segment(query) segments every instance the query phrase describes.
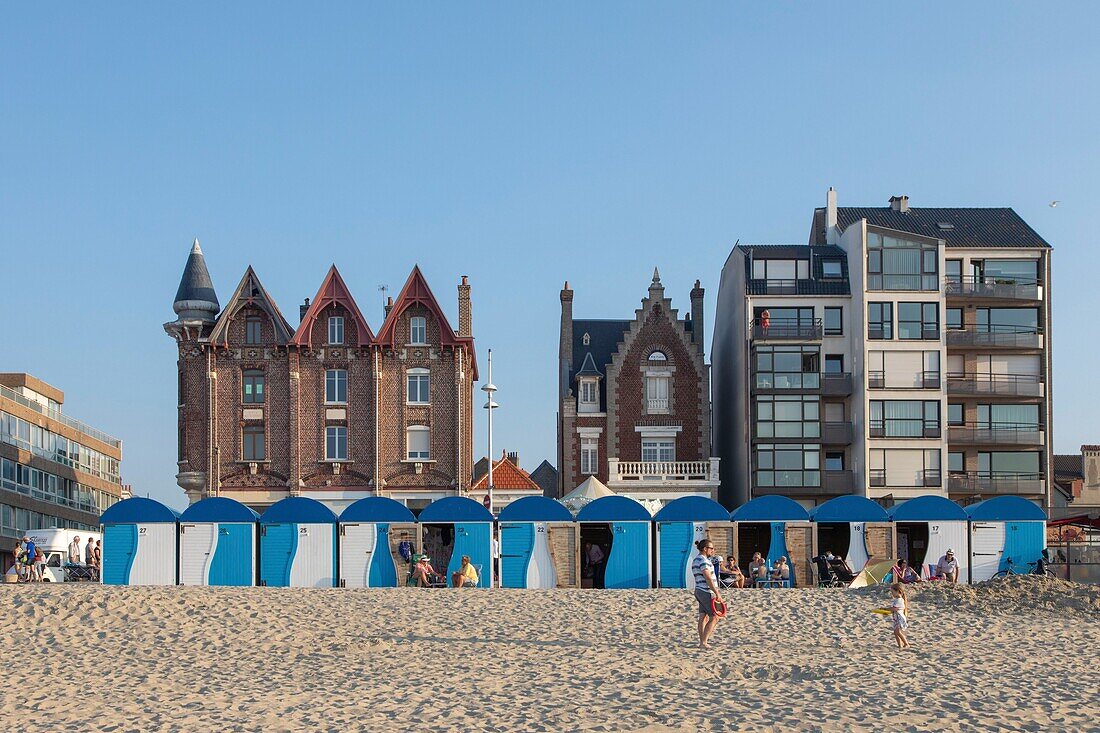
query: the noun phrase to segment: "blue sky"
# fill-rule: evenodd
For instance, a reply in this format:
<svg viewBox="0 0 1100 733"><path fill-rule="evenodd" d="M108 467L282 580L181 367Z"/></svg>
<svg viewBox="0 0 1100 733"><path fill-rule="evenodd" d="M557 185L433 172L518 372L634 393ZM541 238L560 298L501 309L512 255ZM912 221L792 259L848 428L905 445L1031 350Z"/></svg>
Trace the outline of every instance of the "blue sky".
<svg viewBox="0 0 1100 733"><path fill-rule="evenodd" d="M162 331L191 240L198 236L223 301L251 262L289 319L335 261L374 327L380 322L379 283L398 289L417 262L454 321L457 278L470 274L479 351L492 346L499 394L495 444L519 452L525 468L553 456L559 288L571 281L577 317L629 317L644 295L654 264L682 312L694 278L706 287L710 330L719 270L734 242L806 242L812 209L834 185L842 205L884 205L891 194L909 194L913 206L1012 206L1054 246L1055 447L1062 453L1100 439L1094 372L1097 244L1088 221L1100 199L1097 3L840 4L614 3L566 3L276 4L217 3L7 6L0 12L0 335L0 371L28 371L65 390L67 412L125 439L124 477L136 490L182 506L175 482L175 346ZM477 446L483 454L485 421L479 420Z"/></svg>

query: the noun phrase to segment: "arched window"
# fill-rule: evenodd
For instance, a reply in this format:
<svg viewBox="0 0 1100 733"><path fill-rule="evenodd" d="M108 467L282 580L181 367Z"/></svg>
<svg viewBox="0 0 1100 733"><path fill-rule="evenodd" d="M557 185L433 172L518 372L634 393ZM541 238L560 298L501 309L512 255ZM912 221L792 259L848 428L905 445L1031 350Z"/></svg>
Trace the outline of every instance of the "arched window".
<svg viewBox="0 0 1100 733"><path fill-rule="evenodd" d="M649 361L660 361L662 362L667 361L667 357L663 351L656 350L649 354Z"/></svg>

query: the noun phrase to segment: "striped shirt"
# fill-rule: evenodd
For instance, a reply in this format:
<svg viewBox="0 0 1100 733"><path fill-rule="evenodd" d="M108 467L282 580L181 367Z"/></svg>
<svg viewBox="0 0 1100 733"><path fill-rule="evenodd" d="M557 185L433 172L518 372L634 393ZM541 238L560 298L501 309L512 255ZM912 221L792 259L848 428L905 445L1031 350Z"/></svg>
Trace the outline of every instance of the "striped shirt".
<svg viewBox="0 0 1100 733"><path fill-rule="evenodd" d="M694 576L695 588L709 591L711 587L708 581L708 576L712 581L714 578L714 568L711 560L703 555L697 555L692 562L692 571Z"/></svg>

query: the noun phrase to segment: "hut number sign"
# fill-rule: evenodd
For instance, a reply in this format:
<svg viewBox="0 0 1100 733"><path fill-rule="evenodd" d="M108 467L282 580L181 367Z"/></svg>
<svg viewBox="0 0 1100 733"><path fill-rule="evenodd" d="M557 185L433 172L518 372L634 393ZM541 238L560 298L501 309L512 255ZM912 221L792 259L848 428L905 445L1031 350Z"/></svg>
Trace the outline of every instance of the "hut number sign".
<svg viewBox="0 0 1100 733"><path fill-rule="evenodd" d="M298 533L300 537L309 535L309 528L301 525L298 529Z"/></svg>

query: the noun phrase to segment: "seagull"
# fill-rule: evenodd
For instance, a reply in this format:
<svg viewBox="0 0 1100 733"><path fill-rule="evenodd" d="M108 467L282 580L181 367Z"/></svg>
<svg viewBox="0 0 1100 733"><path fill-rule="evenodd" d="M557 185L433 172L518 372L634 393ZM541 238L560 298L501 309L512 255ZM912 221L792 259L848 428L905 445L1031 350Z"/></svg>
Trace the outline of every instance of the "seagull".
<svg viewBox="0 0 1100 733"><path fill-rule="evenodd" d="M1056 208L1060 202L1059 200L1055 200L1050 202L1049 206L1051 207L1049 208Z"/></svg>

